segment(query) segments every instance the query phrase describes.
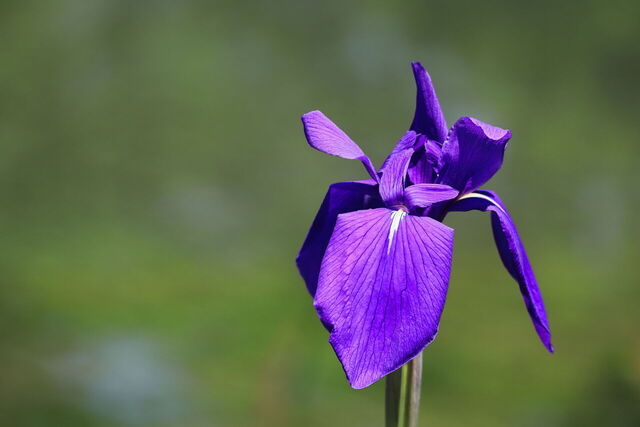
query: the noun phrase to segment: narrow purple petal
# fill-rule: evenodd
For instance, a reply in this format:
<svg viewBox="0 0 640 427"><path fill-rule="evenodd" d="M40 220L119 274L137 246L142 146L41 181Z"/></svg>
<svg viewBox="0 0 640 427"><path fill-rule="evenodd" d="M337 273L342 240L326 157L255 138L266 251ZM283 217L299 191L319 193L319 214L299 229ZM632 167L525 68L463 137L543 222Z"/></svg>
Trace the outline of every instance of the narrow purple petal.
<svg viewBox="0 0 640 427"><path fill-rule="evenodd" d="M371 179L364 181L358 181L334 183L329 188L296 259L297 266L310 294L315 295L318 277L323 256L332 233L338 214L382 206L382 202L379 197L377 183Z"/></svg>
<svg viewBox="0 0 640 427"><path fill-rule="evenodd" d="M312 111L302 116L301 119L303 123L305 135L310 146L324 153L343 158L360 160L364 165L367 171L373 179L378 180L376 170L371 161L362 150L349 136L330 120L321 111Z"/></svg>
<svg viewBox="0 0 640 427"><path fill-rule="evenodd" d="M447 293L453 246L453 230L430 218L407 215L403 212L381 208L353 212L339 215L322 264L314 303L321 319L331 332L330 341L343 367L351 386L357 389L366 387L405 364L423 350L435 338Z"/></svg>
<svg viewBox="0 0 640 427"><path fill-rule="evenodd" d="M551 336L543 300L533 271L526 252L515 225L502 202L494 192L482 190L467 195L452 206L450 211L467 211L472 210L491 211L493 235L502 261L505 267L511 275L518 283L529 314L536 330L542 342L549 351L553 353L554 349L551 343Z"/></svg>
<svg viewBox="0 0 640 427"><path fill-rule="evenodd" d="M511 136L511 131L489 125L469 117L463 117L454 124L442 148L442 152L438 182L449 185L459 190L464 194L473 191L490 179L497 171L501 167L506 146Z"/></svg>
<svg viewBox="0 0 640 427"><path fill-rule="evenodd" d="M418 133L425 135L429 138L441 142L443 142L447 134L447 125L430 77L422 65L418 62L413 62L412 66L417 88L416 107L413 121L410 128Z"/></svg>
<svg viewBox="0 0 640 427"><path fill-rule="evenodd" d="M383 163L380 169L382 172L387 166L391 159L402 151L413 148L416 144L416 140L417 134L413 131L410 130L405 133L398 141L391 152L387 157Z"/></svg>
<svg viewBox="0 0 640 427"><path fill-rule="evenodd" d="M431 205L435 203L453 199L460 193L453 188L446 185L438 184L417 184L405 188L404 197L405 201L410 208L419 207L423 208Z"/></svg>
<svg viewBox="0 0 640 427"><path fill-rule="evenodd" d="M392 206L403 203L403 195L405 178L411 157L415 151L411 148L402 151L391 157L382 173L380 180L380 195L387 206Z"/></svg>

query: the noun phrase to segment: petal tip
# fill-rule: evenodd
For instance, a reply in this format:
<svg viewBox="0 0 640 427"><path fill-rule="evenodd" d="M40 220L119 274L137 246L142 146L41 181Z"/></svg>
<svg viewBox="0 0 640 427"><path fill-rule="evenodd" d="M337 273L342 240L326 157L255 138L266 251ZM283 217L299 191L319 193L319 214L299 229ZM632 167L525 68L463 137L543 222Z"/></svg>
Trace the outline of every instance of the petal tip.
<svg viewBox="0 0 640 427"><path fill-rule="evenodd" d="M502 141L510 139L512 135L510 129L503 129L499 127L488 124L477 119L472 117L465 118L474 125L481 129L486 137L495 141Z"/></svg>
<svg viewBox="0 0 640 427"><path fill-rule="evenodd" d="M546 349L547 349L549 353L553 354L555 353L555 349L551 341L551 337L550 332L549 334L547 329L547 335L546 333L544 337L541 337L541 340Z"/></svg>
<svg viewBox="0 0 640 427"><path fill-rule="evenodd" d="M311 118L314 116L320 115L324 116L324 114L319 110L313 110L306 113L301 116L301 120L304 124L309 118Z"/></svg>
<svg viewBox="0 0 640 427"><path fill-rule="evenodd" d="M550 334L542 339L542 342L545 347L550 354L554 354L555 353L555 349L551 341L551 339Z"/></svg>
<svg viewBox="0 0 640 427"><path fill-rule="evenodd" d="M352 381L347 377L349 384L352 389L357 390L363 389L371 385L377 381L378 380L370 381L358 381L356 380Z"/></svg>

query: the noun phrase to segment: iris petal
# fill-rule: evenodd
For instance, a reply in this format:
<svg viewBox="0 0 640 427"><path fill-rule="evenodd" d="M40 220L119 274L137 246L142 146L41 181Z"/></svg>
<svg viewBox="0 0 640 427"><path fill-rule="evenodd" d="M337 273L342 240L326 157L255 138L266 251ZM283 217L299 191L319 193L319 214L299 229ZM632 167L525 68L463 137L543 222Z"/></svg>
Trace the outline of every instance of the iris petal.
<svg viewBox="0 0 640 427"><path fill-rule="evenodd" d="M402 151L391 157L382 173L380 180L380 195L384 202L389 206L393 206L404 202L403 197L405 179L410 160L414 152L412 148Z"/></svg>
<svg viewBox="0 0 640 427"><path fill-rule="evenodd" d="M463 117L456 122L451 129L443 146L440 161L438 183L447 184L457 189L463 194L473 191L490 179L502 165L505 148L511 136L511 131L489 125L478 120L468 117Z"/></svg>
<svg viewBox="0 0 640 427"><path fill-rule="evenodd" d="M438 165L441 149L440 145L436 141L428 140L426 136L417 134L410 130L404 134L396 144L393 150L385 160L380 171L384 171L393 157L408 149L413 149L414 151L407 171L410 181L415 184L432 182L435 170Z"/></svg>
<svg viewBox="0 0 640 427"><path fill-rule="evenodd" d="M305 135L310 146L324 153L347 159L355 159L361 161L372 178L376 180L378 179L376 171L371 161L362 150L351 138L320 111L312 111L302 116L301 119L303 123Z"/></svg>
<svg viewBox="0 0 640 427"><path fill-rule="evenodd" d="M413 62L412 66L417 88L416 105L414 117L410 129L426 136L430 139L443 142L447 134L447 125L429 74L419 62Z"/></svg>
<svg viewBox="0 0 640 427"><path fill-rule="evenodd" d="M551 341L551 336L544 303L533 271L523 244L513 221L501 200L494 192L483 190L466 195L451 207L449 211L461 211L478 210L491 212L493 234L499 254L505 267L518 284L528 312L538 335L545 346L550 352L554 351Z"/></svg>
<svg viewBox="0 0 640 427"><path fill-rule="evenodd" d="M339 214L368 208L381 207L382 203L379 197L377 183L371 180L334 183L330 186L312 224L296 259L297 266L310 294L314 295L316 290L319 271L324 254Z"/></svg>
<svg viewBox="0 0 640 427"><path fill-rule="evenodd" d="M322 264L314 302L320 318L330 331L330 341L353 388L364 388L403 365L422 351L435 338L447 294L453 246L453 229L427 217L400 215L390 209L380 208L347 213L339 215ZM395 218L397 228L394 233L389 233Z"/></svg>
<svg viewBox="0 0 640 427"><path fill-rule="evenodd" d="M458 195L458 191L446 185L438 184L417 184L407 187L405 190L404 196L406 202L410 208L419 207L423 208L439 202L453 199Z"/></svg>
<svg viewBox="0 0 640 427"><path fill-rule="evenodd" d="M415 132L410 130L405 133L398 141L391 152L387 157L383 163L381 167L381 172L386 168L393 157L402 152L408 149L416 148L415 147L417 135Z"/></svg>

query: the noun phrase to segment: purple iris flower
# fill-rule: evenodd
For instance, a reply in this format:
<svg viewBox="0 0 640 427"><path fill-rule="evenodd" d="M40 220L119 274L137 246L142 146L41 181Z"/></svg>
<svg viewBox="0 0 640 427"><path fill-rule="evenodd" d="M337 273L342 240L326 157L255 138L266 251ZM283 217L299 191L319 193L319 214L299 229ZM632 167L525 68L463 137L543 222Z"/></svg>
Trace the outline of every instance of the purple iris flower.
<svg viewBox="0 0 640 427"><path fill-rule="evenodd" d="M301 116L307 141L315 149L334 156L362 161L371 179L336 183L330 186L297 258L297 266L314 300L314 305L321 321L330 332L330 341L353 388L364 388L405 364L420 353L435 338L446 299L453 251L454 230L441 222L449 211L490 210L494 238L503 264L519 285L528 313L543 344L552 353L551 337L543 301L525 250L514 224L503 203L494 192L477 189L493 176L502 165L504 152L512 133L469 117L460 118L448 129L429 75L420 63L412 63L417 88L417 100L414 118L409 130L400 139L379 170L352 139L318 110Z"/></svg>

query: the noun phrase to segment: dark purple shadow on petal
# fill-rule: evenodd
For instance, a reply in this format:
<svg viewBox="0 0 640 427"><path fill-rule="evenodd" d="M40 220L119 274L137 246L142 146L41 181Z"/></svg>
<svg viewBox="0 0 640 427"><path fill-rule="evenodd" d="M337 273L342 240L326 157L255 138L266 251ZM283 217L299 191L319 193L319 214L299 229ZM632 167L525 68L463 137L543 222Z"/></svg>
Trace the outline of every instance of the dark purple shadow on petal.
<svg viewBox="0 0 640 427"><path fill-rule="evenodd" d="M436 141L432 140L428 140L425 145L427 161L431 164L433 168L437 168L439 164L442 153L442 146Z"/></svg>
<svg viewBox="0 0 640 427"><path fill-rule="evenodd" d="M515 225L502 202L494 192L485 190L480 190L475 193L471 193L451 206L448 211L467 211L472 210L491 211L492 229L497 248L504 266L513 278L517 281L528 312L535 328L542 342L552 354L554 350L551 341L551 335L548 323L544 302L526 252ZM474 196L477 192L480 196Z"/></svg>
<svg viewBox="0 0 640 427"><path fill-rule="evenodd" d="M411 160L408 171L408 176L411 183L415 184L432 183L436 177L436 173L439 162L441 151L441 147L439 143L433 140L429 140L423 135L419 135L416 144L416 150Z"/></svg>
<svg viewBox="0 0 640 427"><path fill-rule="evenodd" d="M377 180L378 178L375 167L371 161L357 144L343 131L334 123L321 112L316 110L305 114L301 117L306 138L310 146L324 153L347 159L353 159L361 161L372 178Z"/></svg>
<svg viewBox="0 0 640 427"><path fill-rule="evenodd" d="M364 388L400 367L421 352L434 338L437 332L447 293L453 247L453 229L430 218L413 216L382 208L352 212L339 215L322 264L314 304L323 323L329 326L331 343L353 388ZM389 244L390 230L393 220L400 213L402 215L396 232Z"/></svg>
<svg viewBox="0 0 640 427"><path fill-rule="evenodd" d="M383 206L378 193L378 185L372 180L333 183L329 188L296 259L298 269L306 284L309 293L313 296L316 290L318 276L323 256L332 233L338 215L344 213L362 209L375 208Z"/></svg>
<svg viewBox="0 0 640 427"><path fill-rule="evenodd" d="M429 74L419 62L413 62L412 66L417 88L416 105L414 117L410 129L426 136L430 139L443 142L447 134L447 125Z"/></svg>
<svg viewBox="0 0 640 427"><path fill-rule="evenodd" d="M463 117L456 122L451 129L443 146L437 182L449 185L459 190L463 194L473 191L486 182L498 171L502 164L504 153L507 143L511 137L511 131L491 126L471 117Z"/></svg>

